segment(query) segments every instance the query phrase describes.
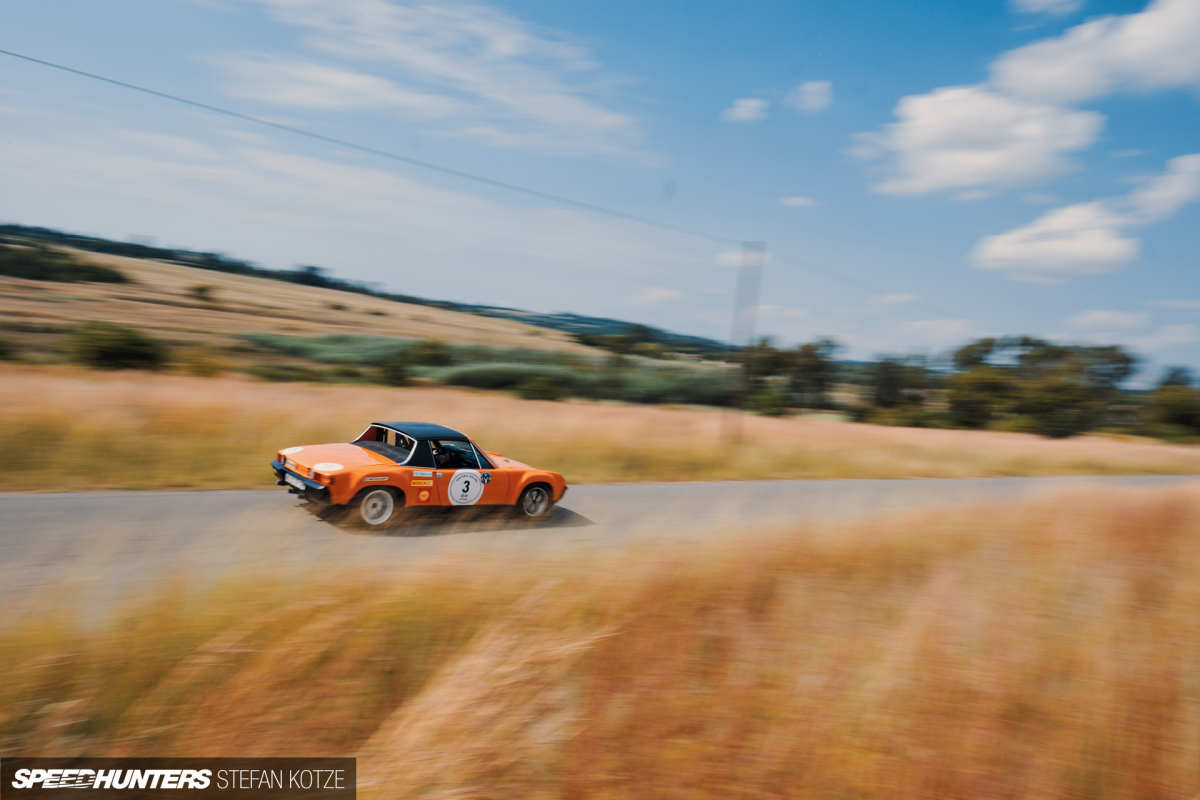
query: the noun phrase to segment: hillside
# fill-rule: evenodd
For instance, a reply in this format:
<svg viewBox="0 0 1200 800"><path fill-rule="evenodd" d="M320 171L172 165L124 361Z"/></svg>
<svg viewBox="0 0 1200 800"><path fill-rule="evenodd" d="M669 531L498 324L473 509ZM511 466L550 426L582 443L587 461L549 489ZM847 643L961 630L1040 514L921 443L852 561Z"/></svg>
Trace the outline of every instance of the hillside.
<svg viewBox="0 0 1200 800"><path fill-rule="evenodd" d="M617 319L568 313L542 313L499 306L462 303L416 297L387 291L375 286L335 277L320 267L306 266L291 270L275 270L263 268L246 261L215 253L160 247L68 233L52 229L8 224L0 226L0 241L35 242L86 254L86 260L95 263L130 267L132 262L151 261L163 266L177 266L214 273L267 280L310 288L331 290L356 296L355 305L369 315L379 306L368 306L362 298L399 302L405 305L517 322L567 335L552 337L551 342L573 341L575 336L610 336L623 334L633 323ZM728 347L725 343L702 337L686 335L649 327L656 340L668 349L707 355L726 352ZM475 344L494 344L490 341L413 332L409 325L402 334L381 330L377 333L426 338L431 335L456 343ZM189 272L190 279L200 283L218 283L201 273ZM451 317L436 317L436 321L472 328L470 324L453 321ZM350 305L348 299L335 300L323 298L324 304ZM502 346L535 346L530 343L507 340ZM422 323L421 314L409 313L408 318ZM509 337L516 329L501 328ZM240 284L262 289L262 284ZM494 330L485 326L480 331ZM352 332L362 333L361 327Z"/></svg>
<svg viewBox="0 0 1200 800"><path fill-rule="evenodd" d="M0 328L21 334L23 346L30 350L51 349L61 333L80 320L93 319L133 325L173 344L209 344L224 348L239 346L238 333L263 332L307 336L338 334L444 340L448 343L534 349L577 354L600 353L575 341L570 334L520 322L261 277L201 269L157 260L76 250L66 250L80 261L113 268L129 279L128 283L55 283L0 277Z"/></svg>

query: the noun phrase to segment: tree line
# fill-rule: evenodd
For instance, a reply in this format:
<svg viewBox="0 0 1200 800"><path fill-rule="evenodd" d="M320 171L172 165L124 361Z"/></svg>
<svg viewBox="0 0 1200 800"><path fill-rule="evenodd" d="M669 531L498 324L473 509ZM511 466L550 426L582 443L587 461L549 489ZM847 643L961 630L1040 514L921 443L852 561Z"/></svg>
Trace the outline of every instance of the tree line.
<svg viewBox="0 0 1200 800"><path fill-rule="evenodd" d="M1099 346L1055 343L1033 336L976 339L938 360L920 356L880 358L873 362L838 362L839 345L831 339L821 339L791 348L779 348L764 338L735 356L741 373L741 401L748 409L768 414L784 414L796 409L835 409L848 413L854 420L917 427L944 427L1029 432L1051 437L1065 437L1098 430L1126 431L1173 439L1200 437L1200 390L1190 369L1170 366L1151 390L1132 390L1125 386L1139 366L1136 356L1117 345Z"/></svg>

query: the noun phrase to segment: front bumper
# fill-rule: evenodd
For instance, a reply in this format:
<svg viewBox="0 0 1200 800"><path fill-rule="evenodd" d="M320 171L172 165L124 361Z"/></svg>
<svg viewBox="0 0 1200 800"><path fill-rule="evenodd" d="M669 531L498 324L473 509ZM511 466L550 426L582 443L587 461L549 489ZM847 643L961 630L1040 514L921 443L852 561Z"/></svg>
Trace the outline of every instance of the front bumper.
<svg viewBox="0 0 1200 800"><path fill-rule="evenodd" d="M298 495L311 502L329 503L329 488L292 470L288 469L280 461L272 460L271 466L276 478L277 485L286 486L289 492Z"/></svg>

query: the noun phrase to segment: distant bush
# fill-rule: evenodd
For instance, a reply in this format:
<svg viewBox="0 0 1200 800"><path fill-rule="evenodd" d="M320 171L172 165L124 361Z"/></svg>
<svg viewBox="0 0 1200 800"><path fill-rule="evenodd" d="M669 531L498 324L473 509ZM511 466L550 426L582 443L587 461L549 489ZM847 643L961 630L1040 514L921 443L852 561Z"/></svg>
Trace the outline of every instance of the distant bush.
<svg viewBox="0 0 1200 800"><path fill-rule="evenodd" d="M209 304L217 302L215 286L206 284L200 284L189 287L188 292L191 297L198 302Z"/></svg>
<svg viewBox="0 0 1200 800"><path fill-rule="evenodd" d="M225 372L228 368L228 364L216 350L206 347L192 347L184 350L178 355L176 360L181 370L187 374L199 377L212 377Z"/></svg>
<svg viewBox="0 0 1200 800"><path fill-rule="evenodd" d="M753 395L748 399L747 409L761 415L768 416L786 416L789 412L788 394L779 388L767 388Z"/></svg>
<svg viewBox="0 0 1200 800"><path fill-rule="evenodd" d="M275 382L322 382L326 377L319 369L299 365L261 364L248 367L246 372L263 380Z"/></svg>
<svg viewBox="0 0 1200 800"><path fill-rule="evenodd" d="M517 386L517 393L521 398L531 400L549 400L554 401L561 400L568 395L567 388L550 377L542 375L527 380Z"/></svg>
<svg viewBox="0 0 1200 800"><path fill-rule="evenodd" d="M380 380L386 385L397 386L407 385L410 379L408 360L403 354L396 354L384 362L379 369Z"/></svg>
<svg viewBox="0 0 1200 800"><path fill-rule="evenodd" d="M1147 401L1144 413L1150 425L1158 427L1161 431L1170 432L1177 437L1180 431L1189 431L1195 434L1200 434L1200 390L1187 385L1164 384L1151 394Z"/></svg>
<svg viewBox="0 0 1200 800"><path fill-rule="evenodd" d="M446 370L441 376L441 381L449 385L463 386L485 389L513 389L536 378L545 378L559 383L569 393L574 393L578 378L575 372L566 368L543 365L512 363L489 363L487 364L468 364Z"/></svg>
<svg viewBox="0 0 1200 800"><path fill-rule="evenodd" d="M9 340L0 338L0 360L12 360L16 355L16 349Z"/></svg>
<svg viewBox="0 0 1200 800"><path fill-rule="evenodd" d="M608 369L587 375L580 388L583 396L647 404L683 404L724 406L731 405L737 396L736 376L732 371L704 368L678 368L674 369L634 369L627 372Z"/></svg>
<svg viewBox="0 0 1200 800"><path fill-rule="evenodd" d="M94 367L109 369L157 369L163 366L167 358L167 349L161 342L135 329L107 322L89 321L78 326L72 333L69 340L69 349L72 359L79 363Z"/></svg>
<svg viewBox="0 0 1200 800"><path fill-rule="evenodd" d="M38 245L26 247L0 245L0 275L25 279L64 282L83 282L128 283L129 279L117 270L98 265L82 263L61 252Z"/></svg>
<svg viewBox="0 0 1200 800"><path fill-rule="evenodd" d="M337 365L326 370L325 374L329 380L337 382L349 382L370 381L374 378L374 374L369 370L362 367L351 365Z"/></svg>
<svg viewBox="0 0 1200 800"><path fill-rule="evenodd" d="M950 421L945 415L914 405L909 405L890 408L880 408L875 410L866 421L876 424L902 427L923 428L943 428L950 427Z"/></svg>
<svg viewBox="0 0 1200 800"><path fill-rule="evenodd" d="M989 424L988 429L1001 432L1020 433L1039 433L1040 427L1037 420L1027 415L1011 415L996 420Z"/></svg>
<svg viewBox="0 0 1200 800"><path fill-rule="evenodd" d="M331 335L319 337L303 337L261 332L244 334L238 337L259 348L295 357L323 363L380 364L395 355L405 353L411 344L411 340L389 337L356 336L348 335Z"/></svg>
<svg viewBox="0 0 1200 800"><path fill-rule="evenodd" d="M409 363L417 365L436 366L448 366L455 363L453 352L446 343L438 340L419 340L408 347L406 354Z"/></svg>

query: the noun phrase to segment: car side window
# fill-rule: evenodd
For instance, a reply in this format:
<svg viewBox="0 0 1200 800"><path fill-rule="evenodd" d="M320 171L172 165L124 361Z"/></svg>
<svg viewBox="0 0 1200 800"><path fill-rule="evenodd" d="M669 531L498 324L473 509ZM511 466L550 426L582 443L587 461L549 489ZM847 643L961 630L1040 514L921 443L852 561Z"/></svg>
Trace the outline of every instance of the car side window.
<svg viewBox="0 0 1200 800"><path fill-rule="evenodd" d="M444 469L478 469L478 463L475 457L474 450L468 442L442 440L430 440L433 450L435 465Z"/></svg>

